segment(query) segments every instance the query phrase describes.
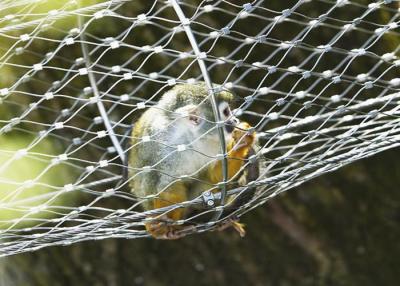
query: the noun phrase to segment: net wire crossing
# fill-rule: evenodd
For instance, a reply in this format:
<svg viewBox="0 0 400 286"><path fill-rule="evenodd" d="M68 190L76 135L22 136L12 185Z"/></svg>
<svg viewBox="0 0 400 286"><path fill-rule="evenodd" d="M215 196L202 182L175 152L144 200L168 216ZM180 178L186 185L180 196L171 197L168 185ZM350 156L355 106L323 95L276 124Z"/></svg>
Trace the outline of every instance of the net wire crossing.
<svg viewBox="0 0 400 286"><path fill-rule="evenodd" d="M247 1L206 0L134 1L127 0L87 1L14 0L0 2L0 257L31 251L54 245L67 245L82 241L110 238L137 238L150 236L145 226L152 222L179 227L181 236L218 229L283 192L348 164L400 145L400 58L400 1L331 0ZM211 125L209 131L217 136L219 149L211 154L203 154L192 144L171 146L153 136L134 137L133 128L147 109L177 113L159 104L164 95L183 86L201 86L207 94L203 99L214 115L210 121L200 115L198 119ZM137 145L155 142L170 151L159 162L190 152L220 165L221 178L197 194L182 201L165 203L156 208L145 207L161 197L168 187L141 196L131 188L135 177L149 172L171 177L174 184L202 180L195 174L159 169L159 164L132 166L129 159ZM229 134L225 132L227 121L234 117L248 125L244 133L256 139L251 153L241 160L237 177L247 175L245 180L230 177ZM226 120L218 106L220 93L233 94L231 112ZM195 210L176 220L165 219L169 214L184 209ZM248 174L251 166L257 167L250 180ZM201 142L207 133L195 139ZM199 168L207 170L209 163Z"/></svg>

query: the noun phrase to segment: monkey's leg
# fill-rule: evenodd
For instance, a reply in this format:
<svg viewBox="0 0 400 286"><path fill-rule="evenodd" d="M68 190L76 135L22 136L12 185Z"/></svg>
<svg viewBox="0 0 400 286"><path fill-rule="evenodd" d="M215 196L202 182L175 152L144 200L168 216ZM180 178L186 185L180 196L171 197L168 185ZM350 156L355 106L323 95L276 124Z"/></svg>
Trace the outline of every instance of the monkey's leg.
<svg viewBox="0 0 400 286"><path fill-rule="evenodd" d="M173 205L187 200L187 189L185 185L181 182L177 182L166 190L161 193L158 198L154 199L153 204L153 208L156 209L165 207ZM160 239L176 239L180 238L185 235L177 232L183 229L183 226L172 225L168 225L168 222L158 221L154 221L152 222L146 223L145 227L148 232L155 238ZM181 208L177 208L168 212L164 216L167 220L171 220L176 221L184 218L185 209Z"/></svg>

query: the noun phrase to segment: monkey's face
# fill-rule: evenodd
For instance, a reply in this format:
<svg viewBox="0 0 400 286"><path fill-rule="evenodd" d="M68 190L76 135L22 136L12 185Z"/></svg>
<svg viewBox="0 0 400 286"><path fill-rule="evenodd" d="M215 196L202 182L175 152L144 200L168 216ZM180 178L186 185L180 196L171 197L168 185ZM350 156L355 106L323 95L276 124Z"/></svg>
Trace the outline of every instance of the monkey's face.
<svg viewBox="0 0 400 286"><path fill-rule="evenodd" d="M218 125L215 121L215 116L211 104L208 102L203 102L198 105L191 110L188 117L193 132L204 134L204 137L211 137L218 138ZM223 124L223 129L226 137L229 137L232 132L239 121L232 113L229 103L226 101L221 101L217 103L220 116L220 120Z"/></svg>
<svg viewBox="0 0 400 286"><path fill-rule="evenodd" d="M175 114L181 115L180 126L182 128L186 128L189 132L194 133L200 136L203 133L205 137L214 136L218 133L217 125L215 122L215 118L212 107L209 101L204 101L197 104L188 104L175 110ZM218 108L220 115L221 122L225 123L224 124L224 130L227 136L232 132L239 121L232 113L228 101L220 101L218 104Z"/></svg>
<svg viewBox="0 0 400 286"><path fill-rule="evenodd" d="M228 102L224 101L220 102L218 107L220 115L221 115L221 121L223 121L226 132L231 133L235 128L235 127L239 122L239 120L233 115Z"/></svg>
<svg viewBox="0 0 400 286"><path fill-rule="evenodd" d="M177 139L180 138L179 142L194 143L198 143L202 145L211 147L220 146L219 137L218 125L215 121L215 117L210 99L208 90L205 84L184 84L176 86L170 91L165 94L158 104L160 108L167 110L166 114L173 123L173 137ZM220 116L220 122L222 122L226 138L229 138L238 121L231 112L230 103L233 99L233 95L227 91L222 91L215 95L217 102L217 106Z"/></svg>

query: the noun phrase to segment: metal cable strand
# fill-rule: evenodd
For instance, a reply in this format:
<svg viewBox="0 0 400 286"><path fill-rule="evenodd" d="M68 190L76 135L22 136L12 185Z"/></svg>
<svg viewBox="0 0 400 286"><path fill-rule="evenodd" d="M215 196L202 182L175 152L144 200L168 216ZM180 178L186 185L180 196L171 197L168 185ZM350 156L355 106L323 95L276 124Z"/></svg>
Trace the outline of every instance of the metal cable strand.
<svg viewBox="0 0 400 286"><path fill-rule="evenodd" d="M224 127L218 124L221 122L221 116L217 104L215 96L215 89L207 71L207 68L203 59L203 55L199 48L196 40L194 36L190 27L189 19L186 18L177 0L170 0L186 33L191 45L202 73L202 76L208 88L209 92L210 100L212 104L213 112L215 117L216 125L218 131L222 154L224 154L222 161L222 167L223 181L220 199L219 198L219 203L222 207L225 203L226 195L227 191L226 187L226 183L228 179L228 162L226 156L226 147L224 131L223 132ZM213 219L215 221L219 219L222 215L222 211L217 211Z"/></svg>
<svg viewBox="0 0 400 286"><path fill-rule="evenodd" d="M141 1L115 0L96 3L82 8L73 0L53 4L46 10L47 1L21 1L4 1L0 9L0 257L31 251L54 245L67 245L81 241L115 238L133 238L149 237L143 226L178 209L199 210L168 224L189 226L180 232L185 235L214 230L233 217L238 218L283 192L356 161L400 145L400 111L399 44L395 39L399 36L400 11L394 8L400 1L373 1L367 5L345 0L337 1L323 0L270 3L262 0L239 5L231 1ZM186 180L205 183L196 175L208 166L187 175L157 168L160 163L178 154L177 147L156 138L132 138L131 126L148 107L160 108L157 101L176 84L194 84L205 81L214 116L220 145L216 145L222 154L207 154L194 148L192 152L213 161L221 160L222 181L220 190L212 195L218 206L206 207L205 196L191 197L182 202L156 209L142 208L155 197L130 192L130 181L150 169L129 167L126 159L134 147L128 143L137 141L141 144L150 140L171 152L151 166L150 170L169 177L172 184ZM221 90L229 90L236 94L237 104L234 115L254 127L258 141L253 154L244 160L240 171L245 171L253 164L259 164L259 176L252 181L238 184L235 178L228 179L227 144L214 94ZM253 195L232 210L233 202L247 192ZM129 178L123 177L122 169L138 171ZM206 132L194 140L199 142L208 136ZM166 128L175 127L176 119L170 121ZM23 166L29 166L30 172L21 172ZM156 196L168 190L167 186L157 192ZM173 113L163 108L160 112Z"/></svg>

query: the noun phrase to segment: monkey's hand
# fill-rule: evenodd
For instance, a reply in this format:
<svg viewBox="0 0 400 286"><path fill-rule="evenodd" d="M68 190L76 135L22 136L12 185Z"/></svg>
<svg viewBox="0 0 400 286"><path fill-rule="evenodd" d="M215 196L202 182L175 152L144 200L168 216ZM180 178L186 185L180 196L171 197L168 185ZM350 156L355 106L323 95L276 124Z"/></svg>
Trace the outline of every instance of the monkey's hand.
<svg viewBox="0 0 400 286"><path fill-rule="evenodd" d="M232 133L232 137L228 144L227 148L230 153L230 157L238 156L236 157L242 159L246 158L248 151L252 147L255 142L256 138L256 134L254 131L250 131L252 127L247 122L241 121L235 128Z"/></svg>
<svg viewBox="0 0 400 286"><path fill-rule="evenodd" d="M240 122L235 128L232 132L231 137L227 143L228 163L228 178L229 180L238 175L254 144L256 140L256 135L254 131L249 131L252 127L246 122ZM211 183L216 184L223 180L222 167L222 163L223 162L219 161L214 164L210 165L208 172L208 177ZM235 181L239 178L234 178Z"/></svg>

